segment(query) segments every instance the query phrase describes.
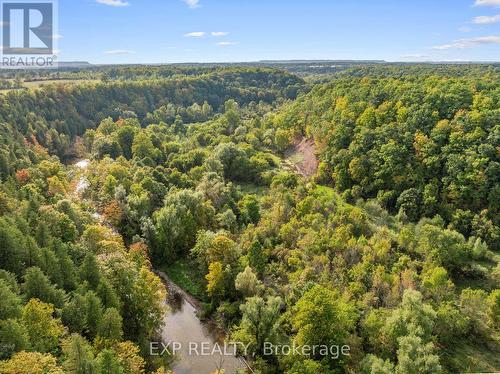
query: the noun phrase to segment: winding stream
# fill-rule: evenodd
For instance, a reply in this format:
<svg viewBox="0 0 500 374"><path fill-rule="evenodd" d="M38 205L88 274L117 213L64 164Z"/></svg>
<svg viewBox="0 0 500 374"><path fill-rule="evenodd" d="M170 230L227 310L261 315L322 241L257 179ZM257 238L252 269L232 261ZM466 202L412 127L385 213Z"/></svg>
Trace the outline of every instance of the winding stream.
<svg viewBox="0 0 500 374"><path fill-rule="evenodd" d="M231 374L246 367L243 361L234 356L234 347L230 345L224 346L224 335L222 331L209 321L203 322L198 318L196 306L191 303L191 298L183 292L178 292L177 287L167 280L168 296L167 301L170 311L165 314L165 324L161 334L164 342L179 342L181 347L177 353L172 368L175 374L213 373L218 369L223 369L225 374Z"/></svg>
<svg viewBox="0 0 500 374"><path fill-rule="evenodd" d="M187 294L170 280L165 274L158 271L157 274L162 278L168 291L168 297L165 301L169 308L164 318L164 325L161 332L161 337L164 345L169 347L169 351L173 351L174 344L176 344L176 350L175 359L171 368L175 374L212 374L218 369L223 369L225 374L233 374L246 368L245 362L234 355L234 345L224 345L224 333L210 321L204 322L199 319L197 312L200 303L191 296ZM90 186L85 173L91 161L84 159L72 164L80 171L74 192L81 198L83 192ZM103 222L102 217L97 211L92 214L98 221ZM164 346L160 345L157 351L161 352Z"/></svg>

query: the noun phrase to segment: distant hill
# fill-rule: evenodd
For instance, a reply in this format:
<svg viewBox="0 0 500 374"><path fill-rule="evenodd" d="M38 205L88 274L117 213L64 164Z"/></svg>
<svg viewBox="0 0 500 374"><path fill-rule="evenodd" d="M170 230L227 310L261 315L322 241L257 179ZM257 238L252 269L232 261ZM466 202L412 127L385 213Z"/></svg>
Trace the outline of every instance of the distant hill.
<svg viewBox="0 0 500 374"><path fill-rule="evenodd" d="M86 61L62 61L58 63L58 67L61 68L82 68L90 67L94 66L90 63Z"/></svg>
<svg viewBox="0 0 500 374"><path fill-rule="evenodd" d="M326 63L331 64L329 63L340 64L367 64L384 63L388 63L384 60L262 60L257 63L268 64L307 64Z"/></svg>

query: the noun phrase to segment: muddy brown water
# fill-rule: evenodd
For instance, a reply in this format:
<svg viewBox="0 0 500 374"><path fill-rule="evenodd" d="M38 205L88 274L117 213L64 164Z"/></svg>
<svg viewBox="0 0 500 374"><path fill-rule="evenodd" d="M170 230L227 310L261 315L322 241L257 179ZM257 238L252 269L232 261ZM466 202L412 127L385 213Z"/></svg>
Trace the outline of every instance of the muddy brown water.
<svg viewBox="0 0 500 374"><path fill-rule="evenodd" d="M168 347L169 351L173 352L173 346L177 347L171 370L176 374L210 374L221 369L227 374L244 372L247 367L244 361L235 355L234 345L228 343L224 345L225 333L210 320L202 321L198 316L197 311L201 304L194 298L187 294L163 273L157 272L164 282L168 291L167 303L168 309L164 317L164 325L161 332L163 346L160 342L155 342L154 353L162 354L164 347ZM74 161L73 165L82 172L75 187L75 193L80 195L90 186L85 174L90 162L86 159ZM98 212L93 212L97 220L102 219Z"/></svg>
<svg viewBox="0 0 500 374"><path fill-rule="evenodd" d="M224 344L224 333L210 321L201 321L197 313L197 308L185 294L180 292L166 281L169 296L166 302L170 309L165 316L165 325L161 335L165 344L169 344L169 349L173 350L174 341L178 347L172 367L173 372L177 374L208 374L213 373L218 369L223 369L225 374L241 372L246 366L243 361L234 355L234 347L231 343Z"/></svg>

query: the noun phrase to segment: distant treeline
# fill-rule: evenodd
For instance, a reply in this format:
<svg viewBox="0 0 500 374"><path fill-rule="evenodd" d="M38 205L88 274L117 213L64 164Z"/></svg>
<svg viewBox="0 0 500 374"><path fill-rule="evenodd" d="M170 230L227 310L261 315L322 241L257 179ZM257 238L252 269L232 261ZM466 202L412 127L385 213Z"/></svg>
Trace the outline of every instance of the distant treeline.
<svg viewBox="0 0 500 374"><path fill-rule="evenodd" d="M330 78L337 75L362 76L398 76L423 75L458 76L477 76L489 71L499 71L500 63L432 63L400 62L390 63L383 61L329 60L293 60L291 61L267 61L232 63L193 63L153 65L93 65L86 63L60 63L58 70L4 70L0 72L0 78L9 79L19 79L25 81L76 79L82 80L87 79L107 81L121 81L169 78L183 76L199 76L207 74L222 73L232 69L273 69L288 72L301 77L318 78Z"/></svg>

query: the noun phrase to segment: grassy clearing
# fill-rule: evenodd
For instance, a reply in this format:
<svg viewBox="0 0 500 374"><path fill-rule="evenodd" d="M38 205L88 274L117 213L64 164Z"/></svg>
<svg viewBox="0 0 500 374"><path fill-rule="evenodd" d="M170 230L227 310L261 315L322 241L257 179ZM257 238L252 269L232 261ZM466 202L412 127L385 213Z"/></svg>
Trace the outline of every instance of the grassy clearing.
<svg viewBox="0 0 500 374"><path fill-rule="evenodd" d="M243 183L241 184L237 184L243 194L254 194L260 197L266 195L269 190L269 186L258 186L254 184L250 183Z"/></svg>
<svg viewBox="0 0 500 374"><path fill-rule="evenodd" d="M453 372L462 373L477 373L481 372L486 373L495 373L500 371L500 352L492 350L487 347L481 347L477 345L472 345L466 341L460 341L445 350L442 355L443 362L446 362L448 367L453 368Z"/></svg>
<svg viewBox="0 0 500 374"><path fill-rule="evenodd" d="M314 195L318 198L322 198L326 197L329 200L331 200L335 202L338 206L341 206L352 205L344 201L335 189L331 187L322 185L316 185L316 190L314 191Z"/></svg>
<svg viewBox="0 0 500 374"><path fill-rule="evenodd" d="M0 94L4 95L12 91L21 90L18 88L8 88L6 89L0 89Z"/></svg>
<svg viewBox="0 0 500 374"><path fill-rule="evenodd" d="M31 89L34 88L38 88L44 85L53 84L77 84L95 82L100 82L100 80L80 79L55 79L53 80L41 80L37 81L23 82L24 87Z"/></svg>
<svg viewBox="0 0 500 374"><path fill-rule="evenodd" d="M334 189L334 188L322 185L317 185L316 188L317 193L328 197L332 199L338 200L338 195Z"/></svg>
<svg viewBox="0 0 500 374"><path fill-rule="evenodd" d="M161 267L161 270L166 273L170 280L185 291L199 300L203 301L207 301L206 291L206 284L203 275L198 270L198 266L190 258L183 258L170 265Z"/></svg>
<svg viewBox="0 0 500 374"><path fill-rule="evenodd" d="M0 94L7 94L8 92L22 90L30 89L34 89L51 84L64 85L74 85L78 84L96 82L100 82L100 80L82 79L54 79L50 80L44 80L24 82L22 84L23 86L19 88L12 88L0 89Z"/></svg>

